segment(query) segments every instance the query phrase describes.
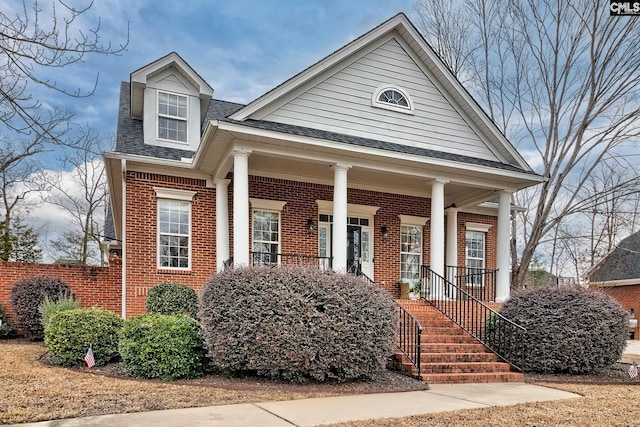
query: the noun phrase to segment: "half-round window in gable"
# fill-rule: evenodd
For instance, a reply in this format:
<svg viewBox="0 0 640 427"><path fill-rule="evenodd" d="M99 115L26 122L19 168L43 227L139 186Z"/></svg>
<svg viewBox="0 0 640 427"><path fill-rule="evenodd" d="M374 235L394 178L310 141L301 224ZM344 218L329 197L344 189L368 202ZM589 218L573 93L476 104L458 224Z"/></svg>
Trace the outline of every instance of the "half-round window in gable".
<svg viewBox="0 0 640 427"><path fill-rule="evenodd" d="M387 103L404 107L408 108L409 106L406 97L400 92L394 89L388 89L381 93L378 98L378 102Z"/></svg>
<svg viewBox="0 0 640 427"><path fill-rule="evenodd" d="M378 107L411 114L413 113L413 104L409 96L402 90L394 86L382 86L375 91L372 100L372 104L374 107Z"/></svg>

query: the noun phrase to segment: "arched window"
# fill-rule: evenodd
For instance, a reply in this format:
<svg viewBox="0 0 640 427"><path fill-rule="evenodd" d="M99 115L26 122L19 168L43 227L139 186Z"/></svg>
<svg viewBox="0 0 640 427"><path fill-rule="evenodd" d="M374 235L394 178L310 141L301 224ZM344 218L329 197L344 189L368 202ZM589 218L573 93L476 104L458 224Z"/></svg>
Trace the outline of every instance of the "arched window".
<svg viewBox="0 0 640 427"><path fill-rule="evenodd" d="M380 86L374 93L372 99L372 106L382 108L388 109L405 113L413 114L413 105L412 101L406 92L395 86L386 85L384 86Z"/></svg>
<svg viewBox="0 0 640 427"><path fill-rule="evenodd" d="M379 102L387 103L404 107L409 107L408 101L404 95L400 92L394 89L388 89L379 94L378 101Z"/></svg>

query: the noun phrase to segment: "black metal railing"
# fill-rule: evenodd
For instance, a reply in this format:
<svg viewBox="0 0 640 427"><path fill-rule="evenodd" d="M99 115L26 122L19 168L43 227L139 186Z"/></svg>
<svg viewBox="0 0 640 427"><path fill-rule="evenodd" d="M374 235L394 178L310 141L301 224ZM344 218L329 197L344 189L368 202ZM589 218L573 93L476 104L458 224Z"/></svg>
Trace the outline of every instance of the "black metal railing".
<svg viewBox="0 0 640 427"><path fill-rule="evenodd" d="M318 267L320 270L325 271L330 270L332 266L332 258L312 255L299 254L262 252L250 251L252 266L265 265L269 266L282 265L304 265Z"/></svg>
<svg viewBox="0 0 640 427"><path fill-rule="evenodd" d="M458 287L465 290L476 298L482 301L495 301L496 296L495 279L497 270L493 269L477 268L462 266L446 266L446 279L453 283ZM456 298L452 294L451 298Z"/></svg>
<svg viewBox="0 0 640 427"><path fill-rule="evenodd" d="M435 272L428 266L422 266L421 272L423 285L421 289L421 298L424 299L483 344L500 358L517 370L521 370L524 360L524 337L526 329L503 316L499 313L468 292ZM455 298L446 296L455 294Z"/></svg>
<svg viewBox="0 0 640 427"><path fill-rule="evenodd" d="M399 349L414 366L417 370L417 375L421 375L421 342L422 326L418 320L406 309L396 301L396 309L399 319L399 330L396 344Z"/></svg>

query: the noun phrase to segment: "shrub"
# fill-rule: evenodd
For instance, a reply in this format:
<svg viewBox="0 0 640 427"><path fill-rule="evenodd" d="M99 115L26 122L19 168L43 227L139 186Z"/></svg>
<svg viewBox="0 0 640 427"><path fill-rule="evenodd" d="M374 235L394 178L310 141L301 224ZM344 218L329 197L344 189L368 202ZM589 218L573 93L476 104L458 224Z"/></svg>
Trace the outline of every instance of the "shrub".
<svg viewBox="0 0 640 427"><path fill-rule="evenodd" d="M42 321L42 324L45 330L52 316L56 313L62 311L77 309L81 308L79 302L72 296L68 294L62 294L56 299L50 299L47 295L39 308Z"/></svg>
<svg viewBox="0 0 640 427"><path fill-rule="evenodd" d="M198 308L198 297L195 290L187 286L170 282L165 282L150 289L147 295L147 299L145 305L149 314L163 314L167 315L178 314L185 314L193 317L197 314Z"/></svg>
<svg viewBox="0 0 640 427"><path fill-rule="evenodd" d="M202 295L200 314L205 332L205 337L214 366L230 374L252 374L297 382L334 380L341 381L372 378L384 369L386 361L394 346L397 322L394 303L388 294L375 285L366 283L352 275L321 272L317 269L297 267L258 267L230 269L215 275L206 283Z"/></svg>
<svg viewBox="0 0 640 427"><path fill-rule="evenodd" d="M125 369L134 376L151 379L173 380L177 378L194 378L202 375L207 367L206 352L204 346L202 329L199 323L192 318L181 314L173 315L151 314L134 317L125 321L122 337L119 344L119 349Z"/></svg>
<svg viewBox="0 0 640 427"><path fill-rule="evenodd" d="M46 297L56 301L60 295L67 295L74 296L68 285L58 278L43 276L35 276L21 280L14 285L11 296L11 303L16 315L18 323L24 331L27 338L31 340L42 340L44 336L44 329L41 316L39 309Z"/></svg>
<svg viewBox="0 0 640 427"><path fill-rule="evenodd" d="M123 321L118 315L110 311L98 308L89 308L87 309L77 309L62 311L53 314L45 331L45 342L55 362L60 365L69 367L80 366L84 364L84 357L89 347L92 346L96 366L104 365L118 357L118 342L121 334Z"/></svg>
<svg viewBox="0 0 640 427"><path fill-rule="evenodd" d="M15 331L12 323L9 319L3 306L0 303L0 339L5 338L11 337Z"/></svg>
<svg viewBox="0 0 640 427"><path fill-rule="evenodd" d="M628 334L628 314L614 299L605 294L574 287L542 287L515 295L502 306L500 313L509 319L525 327L528 331L524 336L524 344L522 349L514 348L506 349L513 353L524 351L523 370L544 373L562 373L579 374L596 372L613 364L620 358L625 347ZM503 340L506 345L515 346L514 342Z"/></svg>

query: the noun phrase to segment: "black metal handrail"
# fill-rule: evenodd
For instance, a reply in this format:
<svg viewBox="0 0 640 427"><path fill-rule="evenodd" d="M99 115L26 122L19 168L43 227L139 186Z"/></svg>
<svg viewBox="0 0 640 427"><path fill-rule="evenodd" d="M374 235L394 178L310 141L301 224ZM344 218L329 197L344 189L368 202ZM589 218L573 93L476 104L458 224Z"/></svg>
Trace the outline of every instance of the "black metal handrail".
<svg viewBox="0 0 640 427"><path fill-rule="evenodd" d="M426 285L421 287L421 297L479 341L500 358L517 370L521 370L524 360L524 337L526 329L503 316L466 291L432 270L429 266L422 266L421 274ZM455 298L446 296L455 294Z"/></svg>
<svg viewBox="0 0 640 427"><path fill-rule="evenodd" d="M250 253L253 266L262 265L272 266L277 265L302 265L315 266L324 271L332 269L332 258L313 255L286 253L277 253L253 251Z"/></svg>
<svg viewBox="0 0 640 427"><path fill-rule="evenodd" d="M446 266L446 278L453 283L459 288L464 289L475 297L482 301L495 301L496 296L495 279L497 270L493 269L477 268L462 266Z"/></svg>
<svg viewBox="0 0 640 427"><path fill-rule="evenodd" d="M399 331L396 345L400 350L414 366L417 370L417 375L421 375L421 342L422 326L418 320L405 308L397 302L395 302L399 320Z"/></svg>

